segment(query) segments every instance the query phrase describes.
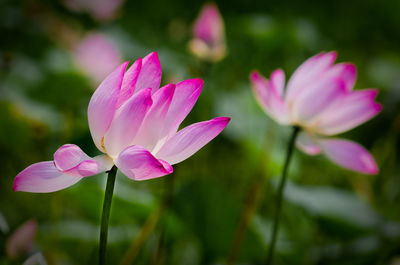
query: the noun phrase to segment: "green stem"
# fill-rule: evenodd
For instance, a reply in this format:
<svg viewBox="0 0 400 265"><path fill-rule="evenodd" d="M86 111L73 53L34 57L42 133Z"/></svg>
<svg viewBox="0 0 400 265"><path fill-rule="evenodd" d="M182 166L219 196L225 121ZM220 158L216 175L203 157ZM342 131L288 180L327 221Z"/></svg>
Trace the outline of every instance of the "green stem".
<svg viewBox="0 0 400 265"><path fill-rule="evenodd" d="M286 182L288 169L291 159L293 152L295 141L300 130L300 127L295 126L292 133L288 147L287 152L286 158L279 185L278 190L276 206L276 211L273 224L272 231L272 236L270 241L268 254L266 264L271 265L273 260L274 252L276 243L280 217L282 206L283 197L283 193Z"/></svg>
<svg viewBox="0 0 400 265"><path fill-rule="evenodd" d="M99 258L99 265L106 265L106 250L107 246L108 228L110 212L113 194L116 176L118 168L114 166L108 171L108 175L103 206L100 235Z"/></svg>

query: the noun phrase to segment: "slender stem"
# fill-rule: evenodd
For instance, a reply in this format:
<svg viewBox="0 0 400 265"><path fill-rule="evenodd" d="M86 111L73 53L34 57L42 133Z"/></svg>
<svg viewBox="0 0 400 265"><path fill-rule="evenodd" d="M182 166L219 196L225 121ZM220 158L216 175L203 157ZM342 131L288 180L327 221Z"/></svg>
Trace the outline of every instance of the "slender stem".
<svg viewBox="0 0 400 265"><path fill-rule="evenodd" d="M276 205L276 211L273 224L272 231L272 236L270 241L268 254L266 262L267 265L271 265L273 260L274 253L276 242L279 225L280 216L282 207L283 195L284 188L286 183L288 169L291 159L296 139L300 129L299 127L295 126L292 133L288 147L287 152L285 163L283 169L282 174L279 185L278 190Z"/></svg>
<svg viewBox="0 0 400 265"><path fill-rule="evenodd" d="M106 250L107 246L108 228L110 212L113 194L116 176L118 168L114 166L108 171L108 175L103 206L101 224L100 236L99 259L99 265L106 265Z"/></svg>

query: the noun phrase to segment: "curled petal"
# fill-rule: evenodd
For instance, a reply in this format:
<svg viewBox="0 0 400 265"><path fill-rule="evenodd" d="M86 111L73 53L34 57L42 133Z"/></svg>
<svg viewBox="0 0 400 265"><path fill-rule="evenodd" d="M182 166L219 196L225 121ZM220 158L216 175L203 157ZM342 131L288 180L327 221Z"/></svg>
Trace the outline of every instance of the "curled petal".
<svg viewBox="0 0 400 265"><path fill-rule="evenodd" d="M74 167L84 160L88 160L91 158L83 152L77 145L71 144L66 144L62 146L54 153L54 161L57 168L61 171L70 169Z"/></svg>
<svg viewBox="0 0 400 265"><path fill-rule="evenodd" d="M274 82L266 80L259 72L255 71L251 73L250 78L255 95L259 103L264 110L270 117L274 119L279 123L284 124L288 124L289 120L289 112L286 104L282 97L279 93L279 89L275 88L275 84L279 86L281 85L282 73L280 73L280 70L278 70L272 74Z"/></svg>
<svg viewBox="0 0 400 265"><path fill-rule="evenodd" d="M296 142L296 146L305 153L311 155L316 155L320 153L321 151L321 149L317 142L312 139L307 133L303 132L301 132L297 138Z"/></svg>
<svg viewBox="0 0 400 265"><path fill-rule="evenodd" d="M142 65L142 58L138 58L126 72L124 76L118 101L116 108L117 107L118 108L127 100L134 94L136 82L137 82Z"/></svg>
<svg viewBox="0 0 400 265"><path fill-rule="evenodd" d="M121 152L115 162L116 165L125 175L134 180L144 180L156 178L169 174L173 172L172 166L165 161L155 158L149 151L142 147L134 145L127 148Z"/></svg>
<svg viewBox="0 0 400 265"><path fill-rule="evenodd" d="M222 117L218 117L211 120L197 123L191 125L184 128L168 139L158 152L156 156L161 158L171 164L175 164L180 162L186 159L191 156L219 134L227 125L231 118Z"/></svg>
<svg viewBox="0 0 400 265"><path fill-rule="evenodd" d="M306 87L311 84L315 83L318 79L322 77L325 72L330 68L336 59L338 53L334 52L329 52L327 53L323 52L306 60L303 64L299 66L292 76L288 82L286 96L286 101L289 102L296 98L299 93Z"/></svg>
<svg viewBox="0 0 400 265"><path fill-rule="evenodd" d="M170 84L161 88L152 95L153 104L148 111L136 136L132 142L136 144L144 147L149 150L153 150L155 146L160 138L164 127L165 119L173 97L175 89L175 84Z"/></svg>
<svg viewBox="0 0 400 265"><path fill-rule="evenodd" d="M53 161L42 162L36 163L28 167L18 174L14 180L13 191L20 191L40 193L44 193L57 191L68 187L78 182L82 178L76 176L68 175L64 174L57 170Z"/></svg>
<svg viewBox="0 0 400 265"><path fill-rule="evenodd" d="M335 103L319 116L315 123L314 127L317 132L327 135L332 135L344 132L353 128L365 122L375 116L381 111L382 107L379 103L375 102L375 98L378 92L374 89L367 89L363 90L358 90L346 95L343 99Z"/></svg>
<svg viewBox="0 0 400 265"><path fill-rule="evenodd" d="M322 139L318 141L318 142L326 156L335 163L345 168L355 171L367 174L378 174L378 169L374 159L370 153L362 146L357 143L348 140L340 139Z"/></svg>
<svg viewBox="0 0 400 265"><path fill-rule="evenodd" d="M112 156L117 156L119 152L120 152L127 147L130 146L137 133L148 110L152 104L151 93L151 88L147 88L135 94L118 109L109 129L104 137L104 147L108 154Z"/></svg>
<svg viewBox="0 0 400 265"><path fill-rule="evenodd" d="M161 81L161 67L157 52L153 52L143 58L142 66L140 72L139 76L136 83L135 92L136 93L140 92L142 89L151 88L153 93L159 89Z"/></svg>
<svg viewBox="0 0 400 265"><path fill-rule="evenodd" d="M88 110L88 120L91 133L93 140L97 147L100 151L105 152L101 146L101 140L104 135L108 129L113 119L117 104L123 79L124 75L128 62L126 62L121 65L109 75L106 78L95 91L89 103Z"/></svg>
<svg viewBox="0 0 400 265"><path fill-rule="evenodd" d="M100 173L104 169L102 165L97 161L91 158L82 151L78 146L71 144L67 144L62 146L55 152L54 157L54 163L56 167L61 173L71 175L78 177L85 177L94 175Z"/></svg>

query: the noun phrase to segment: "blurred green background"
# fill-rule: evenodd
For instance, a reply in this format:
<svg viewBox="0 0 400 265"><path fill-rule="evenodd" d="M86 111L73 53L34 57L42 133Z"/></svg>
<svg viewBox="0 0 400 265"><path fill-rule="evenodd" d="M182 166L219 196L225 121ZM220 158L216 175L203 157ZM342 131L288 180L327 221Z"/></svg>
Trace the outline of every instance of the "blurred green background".
<svg viewBox="0 0 400 265"><path fill-rule="evenodd" d="M275 186L283 164L290 128L277 125L262 112L252 95L248 77L251 70L258 69L267 76L276 68L284 69L288 77L305 59L321 51L338 50L338 61L352 61L359 67L356 88L378 88L383 110L377 117L342 136L362 143L376 158L380 171L377 176L366 176L339 168L322 156L310 157L296 150L290 169L275 264L400 264L400 160L399 156L400 108L400 1L345 1L290 0L280 1L255 1L226 0L216 1L226 25L227 58L215 64L205 63L190 54L187 45L192 36L191 26L204 2L176 0L124 1L112 13L111 1L33 1L0 0L0 218L0 264L21 264L31 253L42 252L48 264L95 264L102 202L106 178L103 174L88 178L65 190L48 194L12 192L13 179L22 169L35 162L51 160L58 147L66 143L78 144L90 156L99 154L92 141L87 122L87 106L92 93L99 83L80 63L75 49L87 34L101 33L115 48L121 59L132 61L153 51L158 51L163 71L163 84L198 77L205 79L203 92L185 124L220 116L229 116L233 119L224 132L191 158L175 166L173 176L137 183L118 173L110 221L108 264L120 264L132 243L137 244L144 224L156 219L163 201L170 198L154 228L150 229L132 264L170 264L177 265L222 264L231 259L237 264L262 264L266 256L274 207ZM38 229L33 249L14 258L6 254L6 242L17 228L30 218L37 222ZM247 232L237 228L245 210L249 219ZM101 63L101 52L94 55L89 62L94 67ZM105 10L92 11L106 6Z"/></svg>

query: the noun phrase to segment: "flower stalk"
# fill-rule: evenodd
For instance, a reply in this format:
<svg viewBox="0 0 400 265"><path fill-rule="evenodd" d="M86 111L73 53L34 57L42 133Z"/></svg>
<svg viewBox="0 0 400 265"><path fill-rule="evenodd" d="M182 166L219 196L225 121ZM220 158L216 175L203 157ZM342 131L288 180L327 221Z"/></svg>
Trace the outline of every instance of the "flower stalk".
<svg viewBox="0 0 400 265"><path fill-rule="evenodd" d="M278 231L283 199L283 193L286 183L288 170L297 136L300 131L300 127L294 126L292 134L289 143L285 162L280 180L279 184L276 205L276 211L274 219L272 230L272 236L270 241L268 254L266 262L267 265L271 265L273 260Z"/></svg>
<svg viewBox="0 0 400 265"><path fill-rule="evenodd" d="M108 171L108 175L103 206L101 224L100 236L99 257L99 265L106 265L106 253L108 233L108 229L110 212L113 194L115 184L116 174L118 169L115 165Z"/></svg>

